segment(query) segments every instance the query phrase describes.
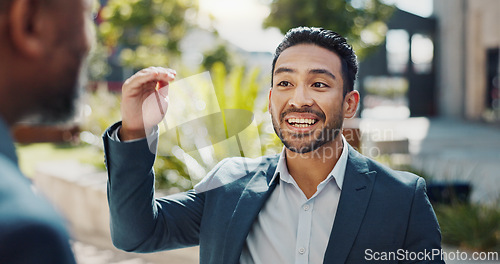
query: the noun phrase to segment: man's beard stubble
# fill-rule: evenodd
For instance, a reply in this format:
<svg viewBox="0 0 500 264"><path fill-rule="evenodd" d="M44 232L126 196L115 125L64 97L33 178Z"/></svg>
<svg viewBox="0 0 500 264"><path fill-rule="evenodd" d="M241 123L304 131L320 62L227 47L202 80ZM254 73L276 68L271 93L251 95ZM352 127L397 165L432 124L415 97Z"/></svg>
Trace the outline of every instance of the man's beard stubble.
<svg viewBox="0 0 500 264"><path fill-rule="evenodd" d="M36 110L26 117L23 121L31 124L54 125L66 122L74 118L77 111L79 100L84 91L84 88L87 81L87 72L86 61L77 68L69 69L65 72L65 76L59 79L58 89L52 89L49 87L39 88L49 92L44 93L43 97L39 98Z"/></svg>
<svg viewBox="0 0 500 264"><path fill-rule="evenodd" d="M280 125L285 123L284 117L289 113L294 112L302 113L306 112L313 113L321 119L317 122L326 120L325 114L308 108L303 108L299 109L289 109L280 114L279 125L270 110L271 118L274 130L287 149L297 153L307 153L316 150L327 143L331 142L339 135L342 130L343 122L343 115L342 111L338 112L334 119L327 124L324 124L322 128L318 131L313 131L313 133L301 134L291 134L290 132L286 132L289 137L302 139L308 137L310 138L308 142L299 146L294 146L293 143L286 139Z"/></svg>

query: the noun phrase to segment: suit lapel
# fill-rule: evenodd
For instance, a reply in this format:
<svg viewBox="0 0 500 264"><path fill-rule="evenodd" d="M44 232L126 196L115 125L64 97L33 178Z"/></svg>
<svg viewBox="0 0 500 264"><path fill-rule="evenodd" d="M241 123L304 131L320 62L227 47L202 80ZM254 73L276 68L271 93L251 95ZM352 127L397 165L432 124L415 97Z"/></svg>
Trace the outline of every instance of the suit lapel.
<svg viewBox="0 0 500 264"><path fill-rule="evenodd" d="M351 147L349 147L349 155L346 168L345 176L337 211L329 241L325 254L324 263L345 263L358 232L367 208L371 195L376 173L375 171L369 171L365 158Z"/></svg>
<svg viewBox="0 0 500 264"><path fill-rule="evenodd" d="M276 181L269 185L269 183L276 169L277 159L273 159L267 170L262 170L255 173L246 186L242 193L233 213L232 217L227 229L226 238L224 244L224 263L238 263L244 243L255 219L268 198L276 186Z"/></svg>

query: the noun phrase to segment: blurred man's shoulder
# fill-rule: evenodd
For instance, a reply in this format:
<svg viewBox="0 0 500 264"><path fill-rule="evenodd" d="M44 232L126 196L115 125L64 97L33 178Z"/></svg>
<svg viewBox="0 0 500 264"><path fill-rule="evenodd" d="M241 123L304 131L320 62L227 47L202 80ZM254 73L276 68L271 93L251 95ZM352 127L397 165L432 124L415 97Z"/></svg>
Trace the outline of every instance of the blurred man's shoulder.
<svg viewBox="0 0 500 264"><path fill-rule="evenodd" d="M60 233L64 237L66 234L62 220L60 216L48 201L35 189L30 180L23 175L15 164L0 154L0 226L0 230L8 230L13 233L16 230L24 230L29 227L44 229L48 232ZM6 231L0 231L0 235Z"/></svg>

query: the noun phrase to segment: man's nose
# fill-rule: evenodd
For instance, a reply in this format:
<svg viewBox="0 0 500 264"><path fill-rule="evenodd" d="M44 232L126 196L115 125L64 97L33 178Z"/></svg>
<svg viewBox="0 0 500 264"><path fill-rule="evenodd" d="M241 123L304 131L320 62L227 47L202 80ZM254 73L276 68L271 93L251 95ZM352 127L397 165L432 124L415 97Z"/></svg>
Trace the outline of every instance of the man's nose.
<svg viewBox="0 0 500 264"><path fill-rule="evenodd" d="M310 94L310 91L303 85L299 85L294 91L293 97L289 100L289 105L293 107L300 108L306 106L312 106L314 102Z"/></svg>

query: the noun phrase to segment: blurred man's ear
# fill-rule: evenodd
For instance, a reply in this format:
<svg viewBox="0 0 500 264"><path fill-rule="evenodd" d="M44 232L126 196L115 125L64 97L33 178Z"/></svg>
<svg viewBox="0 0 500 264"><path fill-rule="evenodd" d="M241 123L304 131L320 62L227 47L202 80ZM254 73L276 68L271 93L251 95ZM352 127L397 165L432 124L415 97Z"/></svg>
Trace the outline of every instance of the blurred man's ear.
<svg viewBox="0 0 500 264"><path fill-rule="evenodd" d="M14 49L28 57L38 57L44 52L45 40L51 32L46 32L50 25L46 24L49 22L45 13L43 6L44 4L42 0L13 0L9 11L7 11L9 18L9 30L11 35L12 43Z"/></svg>
<svg viewBox="0 0 500 264"><path fill-rule="evenodd" d="M268 110L270 113L271 109L271 101L272 87L271 87L269 91L268 102Z"/></svg>
<svg viewBox="0 0 500 264"><path fill-rule="evenodd" d="M344 99L344 118L351 118L355 116L358 106L360 98L359 92L355 90L348 93L347 94Z"/></svg>

